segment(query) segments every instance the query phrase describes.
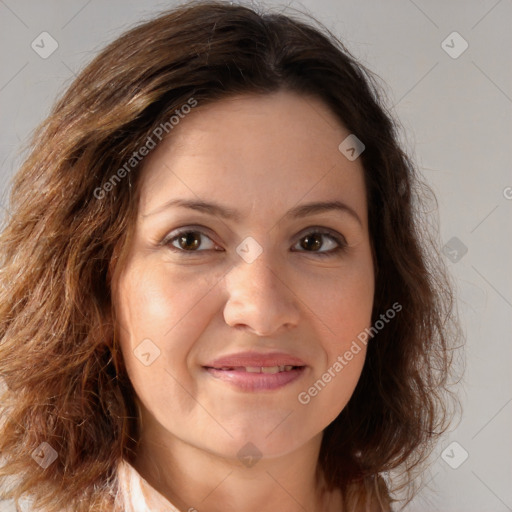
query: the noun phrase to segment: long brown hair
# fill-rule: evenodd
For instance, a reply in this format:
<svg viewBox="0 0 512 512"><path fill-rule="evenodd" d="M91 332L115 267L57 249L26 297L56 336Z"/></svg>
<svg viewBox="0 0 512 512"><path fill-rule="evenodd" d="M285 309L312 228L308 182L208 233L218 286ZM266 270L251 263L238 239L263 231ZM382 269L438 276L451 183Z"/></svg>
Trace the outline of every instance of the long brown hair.
<svg viewBox="0 0 512 512"><path fill-rule="evenodd" d="M356 60L333 34L297 18L218 1L188 3L138 25L107 46L78 76L36 132L30 154L12 182L8 217L0 237L0 375L7 387L0 401L0 453L5 462L0 477L16 476L16 485L4 497L18 499L25 493L47 512L57 512L68 506L77 512L110 510L116 488L116 467L121 458L133 459L139 435L134 395L117 343L110 284L120 267L135 213L141 162L125 165L170 116L193 98L199 106L242 93L268 94L282 89L320 98L366 146L361 156L365 173L371 237L377 269L373 321L398 302L403 308L369 343L366 362L359 382L349 404L325 430L319 462L331 489L342 489L347 511L379 502L386 511L396 485L378 475L397 473L412 491L415 471L431 452L434 441L447 427L450 416L448 404L452 348L459 337L450 284L421 215L420 205L428 190L398 143L398 128L384 106L374 77ZM55 452L57 459L43 469L36 464L38 449L46 460ZM123 167L122 179L111 179Z"/></svg>

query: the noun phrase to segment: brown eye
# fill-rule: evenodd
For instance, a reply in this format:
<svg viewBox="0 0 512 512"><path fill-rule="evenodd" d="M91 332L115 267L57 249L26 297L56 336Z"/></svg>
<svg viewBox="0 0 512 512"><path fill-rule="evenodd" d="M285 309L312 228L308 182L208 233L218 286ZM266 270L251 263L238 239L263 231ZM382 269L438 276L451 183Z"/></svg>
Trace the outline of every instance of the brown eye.
<svg viewBox="0 0 512 512"><path fill-rule="evenodd" d="M324 231L320 229L315 229L317 230L311 231L301 238L297 245L299 245L302 250L294 248L294 251L314 253L315 256L324 257L333 256L347 247L347 243L343 236L334 233L330 231Z"/></svg>
<svg viewBox="0 0 512 512"><path fill-rule="evenodd" d="M194 250L198 248L201 244L200 233L198 237L198 232L187 232L187 233L180 235L177 238L180 248L187 250Z"/></svg>
<svg viewBox="0 0 512 512"><path fill-rule="evenodd" d="M171 250L179 252L200 252L217 248L216 244L204 233L200 231L188 229L180 232L171 233L162 243L170 248Z"/></svg>
<svg viewBox="0 0 512 512"><path fill-rule="evenodd" d="M304 236L301 240L301 246L305 249L311 251L316 251L321 248L323 243L321 239L322 235L317 234L315 233L316 234Z"/></svg>

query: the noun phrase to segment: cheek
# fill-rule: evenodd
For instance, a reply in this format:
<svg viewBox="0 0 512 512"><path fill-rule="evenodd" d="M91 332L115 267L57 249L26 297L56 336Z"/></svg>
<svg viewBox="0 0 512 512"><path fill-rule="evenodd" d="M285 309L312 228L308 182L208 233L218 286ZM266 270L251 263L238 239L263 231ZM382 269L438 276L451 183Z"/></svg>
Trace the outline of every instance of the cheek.
<svg viewBox="0 0 512 512"><path fill-rule="evenodd" d="M324 428L332 422L342 411L349 401L359 380L364 363L366 351L366 347L362 345L355 348L354 353L350 349L336 354L325 367L319 370L309 384L298 395L298 401L307 418L313 418L311 421L318 427Z"/></svg>
<svg viewBox="0 0 512 512"><path fill-rule="evenodd" d="M315 277L311 283L304 282L304 286L310 290L307 303L317 327L317 332L325 357L318 367L298 398L299 403L322 423L326 425L336 418L348 402L360 378L366 355L366 340L365 329L370 328L374 294L374 277L370 259L361 258L357 264L347 265L347 271L334 274L328 278Z"/></svg>
<svg viewBox="0 0 512 512"><path fill-rule="evenodd" d="M119 289L116 297L121 321L126 328L125 333L129 330L135 341L148 337L152 338L156 344L167 345L177 330L200 328L206 316L200 314L204 309L205 299L209 291L216 282L212 280L208 281L197 276L193 276L183 272L174 272L161 264L129 266L126 272L120 279Z"/></svg>
<svg viewBox="0 0 512 512"><path fill-rule="evenodd" d="M192 278L184 273L170 272L169 268L158 264L141 264L128 266L120 278L115 298L117 315L119 320L119 336L122 352L130 379L139 396L158 396L165 387L167 397L170 389L175 387L173 376L188 387L193 386L186 365L187 357L195 342L210 321L209 300L208 290L215 291L215 282L210 283L200 278Z"/></svg>
<svg viewBox="0 0 512 512"><path fill-rule="evenodd" d="M312 317L325 334L323 344L325 349L331 356L343 349L347 342L355 337L363 330L370 325L374 296L374 279L373 270L370 259L364 257L355 262L349 261L344 267L328 273L324 270L301 278L298 293L307 305Z"/></svg>
<svg viewBox="0 0 512 512"><path fill-rule="evenodd" d="M322 348L323 357L321 363L315 367L314 373L305 384L297 398L300 406L314 424L326 426L338 416L349 401L360 378L365 359L367 346L361 334L370 326L373 298L371 286L365 291L346 282L342 291L331 297L327 294L318 296L314 303L317 319L317 335Z"/></svg>

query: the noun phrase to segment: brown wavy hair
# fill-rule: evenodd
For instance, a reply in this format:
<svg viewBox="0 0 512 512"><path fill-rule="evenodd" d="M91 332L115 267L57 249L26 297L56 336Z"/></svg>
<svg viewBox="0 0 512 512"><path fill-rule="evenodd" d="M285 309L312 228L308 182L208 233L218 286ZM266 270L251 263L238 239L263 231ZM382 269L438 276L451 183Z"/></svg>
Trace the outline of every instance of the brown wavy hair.
<svg viewBox="0 0 512 512"><path fill-rule="evenodd" d="M76 512L112 510L116 488L116 467L121 459L134 460L139 434L138 413L117 340L110 282L119 271L136 215L141 162L114 186L104 186L146 141L155 128L193 97L200 106L239 94L268 94L285 89L322 100L348 130L362 140L366 147L360 158L364 167L371 238L377 264L373 322L397 301L403 310L370 341L362 376L347 406L325 430L319 460L330 488L343 491L346 511L377 506L389 511L393 493L404 487L412 498L419 469L424 466L438 436L448 428L454 395L450 388L453 350L459 337L452 288L422 208L431 193L398 143L399 128L386 108L378 82L324 26L294 16L221 2L190 2L134 27L106 47L77 77L33 136L28 157L12 181L9 210L0 238L0 375L6 386L0 405L0 482L16 477L16 484L3 491L5 499L29 497L47 512L57 512L69 506ZM45 441L57 452L58 458L43 471L30 455ZM99 200L97 189L108 190Z"/></svg>

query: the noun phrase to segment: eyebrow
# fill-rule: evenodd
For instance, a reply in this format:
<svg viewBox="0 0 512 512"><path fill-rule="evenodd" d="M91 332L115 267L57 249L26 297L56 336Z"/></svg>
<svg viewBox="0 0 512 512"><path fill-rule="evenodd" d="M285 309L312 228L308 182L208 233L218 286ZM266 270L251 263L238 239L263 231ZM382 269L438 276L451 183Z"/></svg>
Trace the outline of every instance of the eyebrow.
<svg viewBox="0 0 512 512"><path fill-rule="evenodd" d="M164 204L151 212L146 214L142 214L142 218L154 215L174 206L181 207L220 217L224 219L239 222L242 217L238 211L225 207L214 202L207 202L200 200L174 199ZM289 210L284 216L284 218L302 218L310 215L332 211L337 211L349 214L352 217L362 226L362 222L359 216L351 207L340 201L334 200L335 201L317 202L312 202L297 206Z"/></svg>

